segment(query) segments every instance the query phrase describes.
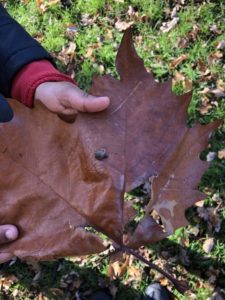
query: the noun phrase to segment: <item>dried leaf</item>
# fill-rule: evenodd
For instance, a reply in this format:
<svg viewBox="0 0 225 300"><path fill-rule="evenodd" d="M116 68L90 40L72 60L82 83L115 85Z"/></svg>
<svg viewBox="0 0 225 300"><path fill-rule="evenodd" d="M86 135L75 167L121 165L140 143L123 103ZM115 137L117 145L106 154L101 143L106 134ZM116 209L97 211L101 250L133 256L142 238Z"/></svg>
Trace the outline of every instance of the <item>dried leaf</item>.
<svg viewBox="0 0 225 300"><path fill-rule="evenodd" d="M88 58L92 56L94 49L93 47L88 47L86 54L85 53L84 57Z"/></svg>
<svg viewBox="0 0 225 300"><path fill-rule="evenodd" d="M204 103L203 101L199 109L199 110L202 115L205 115L209 113L209 111L214 107L208 102Z"/></svg>
<svg viewBox="0 0 225 300"><path fill-rule="evenodd" d="M219 151L218 152L218 158L220 159L224 159L225 157L225 148Z"/></svg>
<svg viewBox="0 0 225 300"><path fill-rule="evenodd" d="M209 238L205 240L203 244L203 249L207 254L210 253L214 246L214 238Z"/></svg>
<svg viewBox="0 0 225 300"><path fill-rule="evenodd" d="M223 53L219 51L215 51L217 52L211 54L210 56L209 54L208 60L208 64L211 65L216 62L217 62L223 57Z"/></svg>
<svg viewBox="0 0 225 300"><path fill-rule="evenodd" d="M176 71L174 74L174 76L172 81L173 85L174 85L180 82L182 83L184 91L187 92L191 91L192 89L192 81L187 78L182 74L180 72Z"/></svg>
<svg viewBox="0 0 225 300"><path fill-rule="evenodd" d="M130 29L125 32L115 63L121 80L115 79L109 75L95 78L90 92L94 95L108 95L111 100L110 106L106 111L94 114L82 113L77 116L75 123L66 123L39 104L32 110L13 100L9 101L15 113L12 122L0 125L0 170L2 175L0 179L0 191L1 207L0 216L2 223L12 223L19 227L20 238L13 243L1 246L1 251L8 251L21 258L49 259L64 256L97 253L105 250L104 242L101 237L103 233L118 247L136 247L155 242L169 235L177 228L186 225L185 210L197 201L202 200L205 196L196 189L203 173L208 167L208 163L199 160L199 153L207 147L209 135L222 123L218 121L205 126L197 125L191 128L186 127L187 108L191 100L191 93L180 96L174 95L171 90L171 81L158 84L146 70L142 60L138 57L132 42L132 34ZM146 183L152 182L152 196L144 217L139 223L134 233L125 233L126 223L133 215L124 202L124 193ZM164 225L160 225L149 214L153 209L158 213ZM104 158L99 160L99 153L104 150Z"/></svg>
<svg viewBox="0 0 225 300"><path fill-rule="evenodd" d="M204 206L204 202L206 201L203 200L201 200L197 202L196 201L195 206L199 207L203 207Z"/></svg>
<svg viewBox="0 0 225 300"><path fill-rule="evenodd" d="M65 50L65 54L68 55L74 56L74 55L76 48L76 44L72 42L70 42L69 45Z"/></svg>
<svg viewBox="0 0 225 300"><path fill-rule="evenodd" d="M0 287L2 287L6 290L8 290L11 286L12 285L19 281L19 280L16 276L12 275L8 275L10 276L5 276L0 278Z"/></svg>
<svg viewBox="0 0 225 300"><path fill-rule="evenodd" d="M179 21L179 17L174 17L171 21L165 22L163 24L160 28L161 31L164 32L168 32L172 29L177 25Z"/></svg>
<svg viewBox="0 0 225 300"><path fill-rule="evenodd" d="M178 38L176 45L178 47L185 48L187 47L188 43L193 42L195 41L198 35L200 30L198 26L195 24L194 23L193 28L190 32L188 32L184 38L180 38L180 39Z"/></svg>
<svg viewBox="0 0 225 300"><path fill-rule="evenodd" d="M214 89L213 88L210 92L214 95L217 97L215 98L220 98L225 97L225 93L224 89L218 88Z"/></svg>
<svg viewBox="0 0 225 300"><path fill-rule="evenodd" d="M77 33L79 29L78 28L75 24L69 24L71 23L67 24L66 29L66 35L69 40L73 41L75 37L75 36Z"/></svg>
<svg viewBox="0 0 225 300"><path fill-rule="evenodd" d="M115 28L119 31L123 31L129 28L134 22L132 21L129 22L123 21L118 20L115 24Z"/></svg>
<svg viewBox="0 0 225 300"><path fill-rule="evenodd" d="M124 261L122 263L118 261L112 262L114 263L109 264L108 271L108 275L111 279L115 279L122 276L126 273L129 263L129 255L126 255Z"/></svg>
<svg viewBox="0 0 225 300"><path fill-rule="evenodd" d="M210 26L210 31L211 31L215 34L221 34L222 32L223 31L219 30L216 24L214 24Z"/></svg>
<svg viewBox="0 0 225 300"><path fill-rule="evenodd" d="M142 279L142 274L141 269L133 266L130 266L127 270L127 272L129 276L130 277L134 280L139 281Z"/></svg>
<svg viewBox="0 0 225 300"><path fill-rule="evenodd" d="M208 153L206 158L207 162L210 162L214 160L216 156L216 153L214 152L210 152Z"/></svg>
<svg viewBox="0 0 225 300"><path fill-rule="evenodd" d="M223 50L225 47L225 40L221 40L223 41L220 41L216 48L219 50Z"/></svg>
<svg viewBox="0 0 225 300"><path fill-rule="evenodd" d="M96 14L93 16L90 15L86 13L87 14L82 14L81 18L81 22L84 26L88 26L94 24L97 19L99 15L97 14Z"/></svg>
<svg viewBox="0 0 225 300"><path fill-rule="evenodd" d="M210 229L211 231L213 227L215 231L216 232L220 232L222 221L220 217L218 212L218 208L217 207L215 208L209 208L209 216L210 224L207 225L210 225Z"/></svg>
<svg viewBox="0 0 225 300"><path fill-rule="evenodd" d="M170 61L169 67L170 69L174 69L175 68L179 65L185 60L187 59L187 55L183 54L182 55L175 59L171 62Z"/></svg>
<svg viewBox="0 0 225 300"><path fill-rule="evenodd" d="M60 3L60 0L50 0L47 2L45 4L43 0L36 0L37 5L40 13L44 13L48 8L49 6Z"/></svg>
<svg viewBox="0 0 225 300"><path fill-rule="evenodd" d="M42 293L39 293L38 298L38 300L43 300Z"/></svg>

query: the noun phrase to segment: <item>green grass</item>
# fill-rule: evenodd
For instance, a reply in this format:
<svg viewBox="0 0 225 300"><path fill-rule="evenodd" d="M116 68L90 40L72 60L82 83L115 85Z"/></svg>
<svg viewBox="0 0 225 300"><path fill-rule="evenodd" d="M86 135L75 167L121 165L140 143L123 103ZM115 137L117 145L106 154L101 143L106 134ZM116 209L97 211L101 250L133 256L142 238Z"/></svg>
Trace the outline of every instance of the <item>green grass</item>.
<svg viewBox="0 0 225 300"><path fill-rule="evenodd" d="M117 76L115 65L115 57L122 35L115 27L116 20L131 21L127 12L130 5L138 15L135 20L134 35L135 44L139 54L144 60L146 66L154 75L156 80L165 81L177 71L193 82L193 97L189 109L187 124L191 125L197 122L205 124L217 119L225 119L225 103L224 98L210 100L217 102L208 113L203 115L199 111L202 101L202 96L199 92L206 87L215 88L219 80L225 83L224 57L208 64L209 57L217 51L216 47L220 41L225 40L225 6L222 1L185 1L185 5L181 7L177 14L179 21L178 25L167 33L163 33L160 29L163 23L171 20L170 13L174 6L171 1L149 0L133 0L115 1L97 0L73 1L71 6L62 8L59 4L47 6L46 12L40 13L34 0L29 0L26 5L23 1L4 1L8 10L26 29L33 36L39 39L44 47L56 57L57 64L62 71L67 72L71 64L75 71L77 81L81 88L89 90L94 75L110 74ZM178 229L173 236L152 246L145 250L151 261L162 260L167 251L166 267L180 278L188 281L191 287L191 293L197 295L195 299L204 300L211 297L215 288L225 293L224 289L225 283L223 270L225 269L225 213L224 209L225 191L225 159L221 160L216 157L200 183L200 189L207 193L208 197L204 204L206 209L215 208L219 204L213 197L216 193L223 201L217 214L222 222L220 232L216 232L210 224L199 217L196 207L190 208L187 213L188 218L191 224L186 228ZM11 266L7 264L3 265L1 272L6 275L13 274L19 279L17 283L12 284L9 289L1 292L5 299L16 299L20 300L37 299L40 293L48 299L72 299L77 291L82 293L100 286L114 286L117 290L117 299L140 299L139 295L149 283L157 279L156 274L137 261L132 263L143 271L140 279L132 281L126 273L121 279L112 282L107 277L107 259L100 260L96 257L89 259L85 259L80 263L67 259L54 262L41 263L41 276L37 282L33 282L35 271L27 265L19 262ZM225 126L222 126L211 139L207 152L217 152L225 147ZM63 48L68 46L70 41L76 44L75 59L69 65L58 59L60 55L65 55ZM203 241L209 236L215 236L215 244L213 250L207 255L202 248ZM200 30L194 40L190 39L185 48L180 47L178 41L186 38L196 25ZM72 280L80 279L81 285L77 288L70 283L63 287L62 282L67 274ZM187 55L187 59L174 69L170 69L170 63L183 54ZM184 88L179 81L172 89L177 94L183 94ZM199 67L200 63L205 66L211 76L210 78L204 77ZM191 294L183 296L173 289L172 290L177 299L191 299ZM69 36L67 29L71 23L76 27L76 32ZM216 281L208 285L208 280L215 272ZM64 296L56 296L55 287L63 292ZM93 48L92 55L86 57L89 47ZM198 235L194 235L192 230L197 227L199 231ZM184 250L189 261L185 263L183 257ZM78 275L69 274L74 270ZM211 29L216 26L216 33ZM17 289L19 294L14 296ZM137 206L141 213L141 208Z"/></svg>

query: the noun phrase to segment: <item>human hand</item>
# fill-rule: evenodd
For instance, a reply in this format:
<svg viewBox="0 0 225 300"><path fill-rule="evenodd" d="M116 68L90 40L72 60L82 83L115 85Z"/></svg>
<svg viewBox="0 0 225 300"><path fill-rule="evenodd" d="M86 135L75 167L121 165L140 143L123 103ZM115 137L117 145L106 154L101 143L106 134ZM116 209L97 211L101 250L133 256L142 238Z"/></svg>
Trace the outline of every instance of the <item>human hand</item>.
<svg viewBox="0 0 225 300"><path fill-rule="evenodd" d="M18 237L18 232L17 228L13 225L8 225L9 224L5 225L0 225L0 245L4 245L5 244L13 241L17 239ZM0 252L0 264L5 262L11 259L14 256L10 253L4 252Z"/></svg>
<svg viewBox="0 0 225 300"><path fill-rule="evenodd" d="M108 97L97 97L87 94L75 85L69 82L46 82L39 85L36 89L34 97L34 101L38 100L42 102L50 111L61 114L66 115L72 115L76 114L80 111L81 112L98 112L103 110L108 107L110 101Z"/></svg>

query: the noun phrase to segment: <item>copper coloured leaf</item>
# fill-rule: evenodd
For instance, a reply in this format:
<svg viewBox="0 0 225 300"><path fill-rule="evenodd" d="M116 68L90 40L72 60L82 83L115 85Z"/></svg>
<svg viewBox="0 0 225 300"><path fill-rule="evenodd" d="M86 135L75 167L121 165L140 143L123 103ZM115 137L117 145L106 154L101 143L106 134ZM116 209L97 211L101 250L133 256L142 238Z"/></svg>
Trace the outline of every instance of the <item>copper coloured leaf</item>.
<svg viewBox="0 0 225 300"><path fill-rule="evenodd" d="M209 135L219 126L220 121L204 126L197 125L189 130L185 124L187 109L191 99L191 92L180 97L171 93L171 81L158 84L146 70L143 62L137 54L133 45L131 29L127 29L117 54L116 65L121 80L108 76L95 78L90 92L95 95L108 95L112 102L105 112L92 114L80 113L73 124L66 123L37 103L35 110L29 110L14 100L10 102L15 114L13 121L0 126L0 168L1 172L0 193L2 207L0 218L2 223L13 223L19 227L21 235L17 242L2 247L2 251L10 250L19 257L44 259L69 255L76 255L101 252L105 249L103 240L99 238L96 231L104 234L120 247L126 245L133 248L157 241L170 234L177 228L187 224L184 214L186 208L204 197L197 189L199 181L207 165L199 159L199 154L207 145ZM134 218L130 205L124 201L124 193L144 183L152 182L152 196L146 211L146 216L142 219L134 232L124 235L124 229L127 222ZM152 209L156 210L161 217L164 227L160 226L150 215Z"/></svg>

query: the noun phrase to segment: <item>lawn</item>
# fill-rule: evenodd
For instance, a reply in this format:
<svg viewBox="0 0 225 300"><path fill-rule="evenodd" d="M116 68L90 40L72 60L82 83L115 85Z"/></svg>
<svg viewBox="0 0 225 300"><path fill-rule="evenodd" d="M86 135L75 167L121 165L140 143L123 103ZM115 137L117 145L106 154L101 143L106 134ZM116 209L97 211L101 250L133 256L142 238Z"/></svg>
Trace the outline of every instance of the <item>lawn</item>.
<svg viewBox="0 0 225 300"><path fill-rule="evenodd" d="M173 92L179 94L193 90L193 96L187 120L188 127L198 123L205 124L217 119L225 119L225 4L221 1L193 1L183 0L171 1L149 0L112 0L42 1L28 0L20 1L1 1L13 17L54 56L59 69L73 77L81 88L88 91L94 75L111 74L118 77L115 68L115 58L124 29L132 24L134 28L134 40L137 51L143 59L148 70L154 74L155 80L163 82L172 76L173 80ZM3 264L0 268L1 284L0 299L13 299L20 300L35 299L39 300L56 299L87 299L91 292L100 287L108 287L116 299L142 299L144 290L149 283L157 281L166 286L173 294L176 299L218 299L225 298L225 175L225 124L211 138L208 148L202 153L202 158L212 162L202 178L199 189L207 194L206 200L188 209L187 214L190 225L185 228L179 229L169 238L141 250L142 255L173 274L179 279L188 281L191 289L183 296L163 277L132 257L127 257L123 266L117 265L118 278L109 278L108 260L102 256L97 256L61 259L56 261L37 264L28 264L16 261ZM137 203L141 202L145 196L142 191L137 191L127 196L137 198Z"/></svg>

